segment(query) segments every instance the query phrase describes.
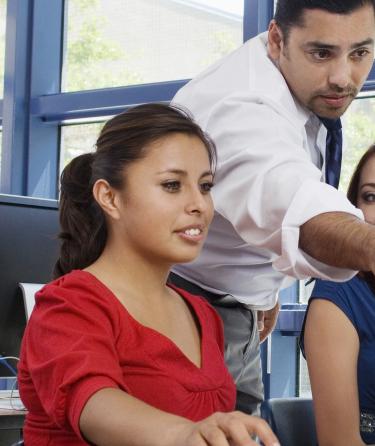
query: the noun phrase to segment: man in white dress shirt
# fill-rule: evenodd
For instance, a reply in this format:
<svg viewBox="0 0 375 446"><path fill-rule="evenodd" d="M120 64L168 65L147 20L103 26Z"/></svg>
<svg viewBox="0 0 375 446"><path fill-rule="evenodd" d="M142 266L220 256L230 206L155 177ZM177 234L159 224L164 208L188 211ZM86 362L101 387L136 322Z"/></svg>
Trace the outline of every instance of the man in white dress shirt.
<svg viewBox="0 0 375 446"><path fill-rule="evenodd" d="M372 66L374 55L375 23L375 0L278 0L277 10L267 32L252 39L192 80L178 92L173 101L190 110L197 121L217 144L218 161L215 185L212 191L216 212L203 251L195 262L175 267L172 282L207 297L221 314L225 327L227 364L236 381L238 393L238 409L254 411L263 397L259 356L259 339L257 319L261 341L273 330L278 312L277 296L279 289L291 283L290 278L318 277L342 281L351 278L357 270L375 270L375 228L363 222L361 212L353 207L342 193L325 183L325 167L327 130L318 117L336 119L343 114L361 88Z"/></svg>

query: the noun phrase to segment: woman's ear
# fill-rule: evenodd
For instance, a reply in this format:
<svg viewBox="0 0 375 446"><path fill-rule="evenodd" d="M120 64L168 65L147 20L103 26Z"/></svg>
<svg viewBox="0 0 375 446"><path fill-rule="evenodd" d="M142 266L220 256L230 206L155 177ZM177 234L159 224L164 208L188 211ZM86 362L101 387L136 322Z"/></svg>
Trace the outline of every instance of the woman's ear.
<svg viewBox="0 0 375 446"><path fill-rule="evenodd" d="M112 188L107 181L103 179L98 179L95 183L93 187L93 194L94 198L105 213L107 215L112 218L116 220L120 219L120 214L118 206L118 202L117 197L118 191Z"/></svg>
<svg viewBox="0 0 375 446"><path fill-rule="evenodd" d="M282 32L281 31L275 20L271 20L268 30L268 54L271 59L277 64L279 60L280 54L282 50L283 40Z"/></svg>

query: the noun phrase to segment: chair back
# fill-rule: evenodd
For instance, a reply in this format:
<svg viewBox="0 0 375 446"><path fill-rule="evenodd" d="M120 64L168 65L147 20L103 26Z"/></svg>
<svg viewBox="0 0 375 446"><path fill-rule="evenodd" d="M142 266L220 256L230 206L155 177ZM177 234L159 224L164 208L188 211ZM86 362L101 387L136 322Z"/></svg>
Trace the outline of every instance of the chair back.
<svg viewBox="0 0 375 446"><path fill-rule="evenodd" d="M46 284L36 283L19 283L19 286L22 292L25 311L26 319L26 321L28 321L35 304L35 294Z"/></svg>
<svg viewBox="0 0 375 446"><path fill-rule="evenodd" d="M262 417L266 420L280 441L281 446L318 446L316 433L315 422L312 399L300 398L273 398L262 403L261 410Z"/></svg>

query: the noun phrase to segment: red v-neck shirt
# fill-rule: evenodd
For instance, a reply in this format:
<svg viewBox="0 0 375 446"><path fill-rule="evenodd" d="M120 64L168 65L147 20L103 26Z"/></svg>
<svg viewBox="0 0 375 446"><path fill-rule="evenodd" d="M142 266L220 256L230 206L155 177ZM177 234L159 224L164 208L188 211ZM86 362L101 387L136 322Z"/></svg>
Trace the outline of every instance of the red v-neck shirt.
<svg viewBox="0 0 375 446"><path fill-rule="evenodd" d="M90 273L76 270L47 285L36 295L36 304L24 334L18 371L20 394L28 412L24 428L24 437L26 446L63 445L86 445L79 429L80 414L87 401L94 393L103 388L118 388L159 409L194 420L200 420L217 411L233 411L235 404L235 385L224 363L223 354L224 345L222 323L214 309L202 299L179 289L174 288L185 300L195 314L200 327L201 339L201 368L192 363L170 339L160 333L137 322L107 287Z"/></svg>

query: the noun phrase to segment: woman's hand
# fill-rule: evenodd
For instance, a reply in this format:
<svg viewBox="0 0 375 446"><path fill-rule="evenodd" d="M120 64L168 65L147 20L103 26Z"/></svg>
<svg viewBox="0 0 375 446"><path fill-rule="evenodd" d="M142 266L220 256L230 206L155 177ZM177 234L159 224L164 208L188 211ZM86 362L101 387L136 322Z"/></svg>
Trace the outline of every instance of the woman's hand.
<svg viewBox="0 0 375 446"><path fill-rule="evenodd" d="M280 446L276 437L266 422L259 417L247 415L237 411L228 413L216 413L201 421L182 426L176 434L176 439L172 443L178 446L253 446L258 444L250 438L252 436L258 436L265 446Z"/></svg>

